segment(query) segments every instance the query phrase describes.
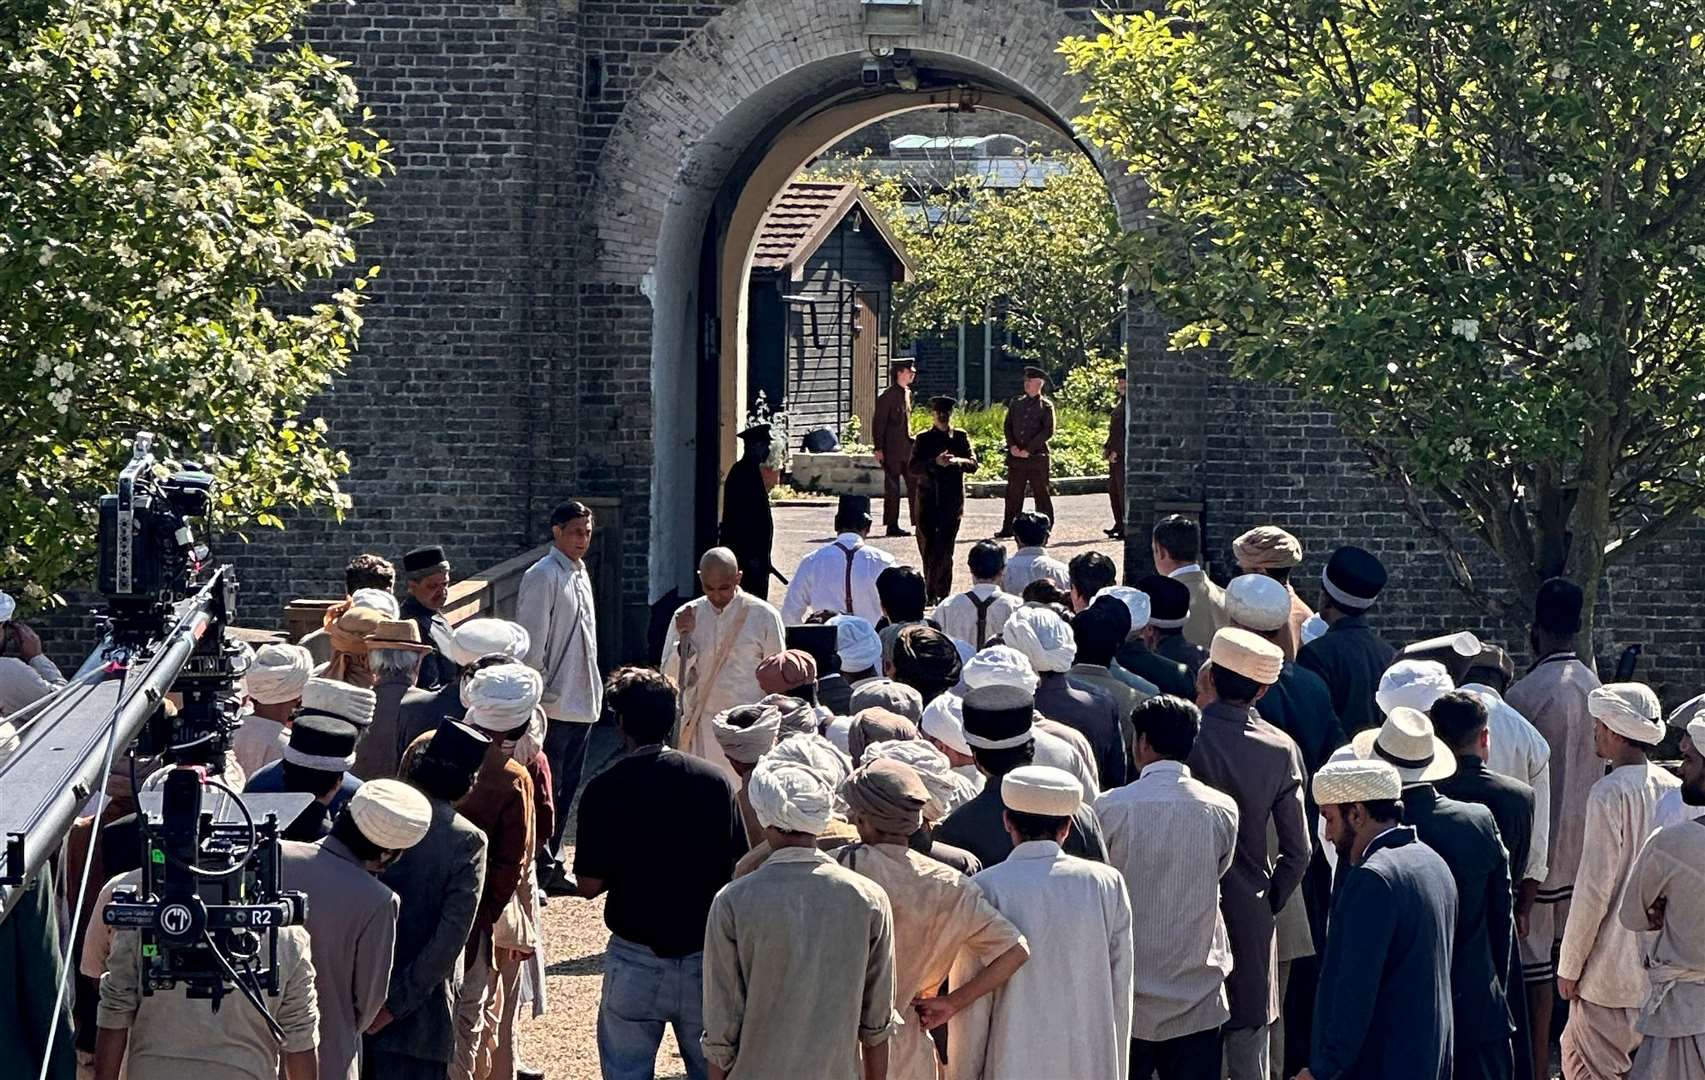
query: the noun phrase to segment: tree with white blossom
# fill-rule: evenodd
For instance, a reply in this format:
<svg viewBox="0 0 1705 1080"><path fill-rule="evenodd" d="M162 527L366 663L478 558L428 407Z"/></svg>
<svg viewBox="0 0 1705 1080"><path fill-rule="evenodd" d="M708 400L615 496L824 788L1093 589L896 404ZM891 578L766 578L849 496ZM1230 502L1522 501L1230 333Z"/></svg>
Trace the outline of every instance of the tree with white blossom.
<svg viewBox="0 0 1705 1080"><path fill-rule="evenodd" d="M51 602L56 589L88 578L94 554L94 498L110 485L136 431L150 429L175 460L198 462L218 476L215 528L279 527L286 509L349 506L337 483L349 465L303 408L347 363L361 324L361 291L376 268L357 276L352 232L370 220L356 188L383 175L387 145L370 129L344 66L299 41L306 0L249 0L241 5L175 0L15 0L0 7L0 447L0 579L34 608Z"/></svg>
<svg viewBox="0 0 1705 1080"><path fill-rule="evenodd" d="M1457 585L1491 615L1522 626L1543 579L1563 573L1594 593L1605 569L1648 551L1705 507L1705 8L1693 3L1555 0L1176 0L1157 13L1104 18L1098 35L1068 40L1062 50L1090 87L1082 129L1143 176L1150 192L1148 227L1127 237L1127 249L1152 300L1178 327L1174 347L1219 349L1238 374L1278 382L1329 408L1441 553ZM1476 573L1459 542L1463 526L1496 555L1503 575Z"/></svg>

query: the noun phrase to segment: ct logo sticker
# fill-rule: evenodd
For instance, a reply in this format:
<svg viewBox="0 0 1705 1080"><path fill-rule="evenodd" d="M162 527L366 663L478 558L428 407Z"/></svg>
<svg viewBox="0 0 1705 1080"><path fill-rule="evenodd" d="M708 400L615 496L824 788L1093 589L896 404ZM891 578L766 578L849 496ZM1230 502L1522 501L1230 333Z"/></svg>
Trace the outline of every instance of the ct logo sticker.
<svg viewBox="0 0 1705 1080"><path fill-rule="evenodd" d="M193 923L193 914L189 908L182 904L170 904L163 908L159 916L159 925L165 933L175 936L182 936L190 930Z"/></svg>

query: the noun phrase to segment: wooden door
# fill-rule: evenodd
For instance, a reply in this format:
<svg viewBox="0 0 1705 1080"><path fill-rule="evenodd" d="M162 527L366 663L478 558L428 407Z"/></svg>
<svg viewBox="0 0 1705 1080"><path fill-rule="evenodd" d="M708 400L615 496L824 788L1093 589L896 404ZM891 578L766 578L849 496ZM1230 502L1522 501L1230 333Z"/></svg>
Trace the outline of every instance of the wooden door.
<svg viewBox="0 0 1705 1080"><path fill-rule="evenodd" d="M857 292L852 329L853 337L851 380L852 415L858 418L863 438L868 442L872 429L876 397L879 391L879 297L875 293Z"/></svg>

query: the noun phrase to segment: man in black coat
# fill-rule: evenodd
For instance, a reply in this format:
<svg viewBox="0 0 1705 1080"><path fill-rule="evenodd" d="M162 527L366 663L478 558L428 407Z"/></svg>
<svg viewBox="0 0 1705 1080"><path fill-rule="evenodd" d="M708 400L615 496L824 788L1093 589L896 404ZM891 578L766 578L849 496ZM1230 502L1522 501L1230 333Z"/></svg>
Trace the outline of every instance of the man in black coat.
<svg viewBox="0 0 1705 1080"><path fill-rule="evenodd" d="M1136 653L1130 657L1135 667L1126 664L1124 651L1118 658L1120 665L1154 683L1164 692L1195 700L1197 675L1207 659L1206 650L1189 642L1183 632L1190 604L1189 588L1181 582L1160 574L1150 574L1137 581L1134 586L1150 598L1150 618L1142 637L1153 660L1143 661ZM1183 666L1185 679L1184 687L1176 687L1176 675L1170 671L1169 665Z"/></svg>
<svg viewBox="0 0 1705 1080"><path fill-rule="evenodd" d="M1451 1080L1453 1019L1449 971L1457 908L1456 888L1445 862L1401 822L1401 781L1394 766L1377 759L1328 762L1315 776L1312 789L1326 825L1327 837L1338 848L1343 885L1335 899L1316 1006L1308 1067L1298 1074L1297 1080Z"/></svg>
<svg viewBox="0 0 1705 1080"><path fill-rule="evenodd" d="M1374 699L1380 676L1391 661L1396 651L1370 627L1366 614L1387 582L1387 571L1375 556L1359 547L1347 546L1335 550L1322 574L1321 618L1329 624L1328 632L1301 648L1296 662L1319 675L1330 688L1334 709L1348 736L1380 725L1381 714Z"/></svg>
<svg viewBox="0 0 1705 1080"><path fill-rule="evenodd" d="M1488 808L1443 797L1432 784L1456 773L1454 752L1434 735L1430 718L1415 709L1399 706L1389 712L1381 729L1363 732L1353 741L1359 758L1382 759L1394 765L1403 781L1402 798L1405 819L1423 842L1443 858L1455 884L1459 905L1451 957L1450 984L1454 1017L1453 1059L1455 1080L1507 1080L1513 1073L1510 1018L1504 979L1513 942L1513 908L1509 858Z"/></svg>
<svg viewBox="0 0 1705 1080"><path fill-rule="evenodd" d="M720 527L720 543L734 551L741 571L741 588L760 599L767 599L770 579L774 527L768 492L779 479L779 472L763 467L772 447L772 429L768 423L754 423L738 433L744 445L743 455L730 469L725 480L722 521Z"/></svg>
<svg viewBox="0 0 1705 1080"><path fill-rule="evenodd" d="M1482 805L1491 811L1510 859L1511 881L1520 881L1528 862L1535 811L1534 789L1518 780L1492 772L1488 766L1490 747L1488 712L1482 699L1474 693L1458 691L1442 695L1429 710L1437 736L1456 754L1457 773L1436 783L1437 790L1449 799ZM1519 950L1512 944L1511 955L1500 975L1517 1035L1512 1044L1516 1077L1532 1075L1531 1046L1525 993L1520 992Z"/></svg>

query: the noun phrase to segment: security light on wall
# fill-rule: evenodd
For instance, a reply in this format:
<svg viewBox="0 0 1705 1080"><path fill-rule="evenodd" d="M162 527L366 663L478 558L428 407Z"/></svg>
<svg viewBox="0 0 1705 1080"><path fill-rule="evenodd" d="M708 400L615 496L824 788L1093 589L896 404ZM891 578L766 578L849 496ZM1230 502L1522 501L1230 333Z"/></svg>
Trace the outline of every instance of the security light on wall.
<svg viewBox="0 0 1705 1080"><path fill-rule="evenodd" d="M896 36L922 33L924 16L924 0L861 0L864 19L864 31L866 35Z"/></svg>

